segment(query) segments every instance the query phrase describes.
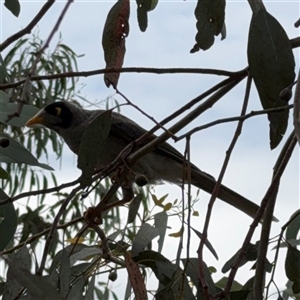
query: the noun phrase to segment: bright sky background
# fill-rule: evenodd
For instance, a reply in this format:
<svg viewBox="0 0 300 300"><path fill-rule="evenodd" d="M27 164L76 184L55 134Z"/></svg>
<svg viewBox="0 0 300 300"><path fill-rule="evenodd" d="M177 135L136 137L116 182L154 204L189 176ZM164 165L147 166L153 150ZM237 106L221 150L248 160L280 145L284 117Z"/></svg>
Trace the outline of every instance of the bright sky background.
<svg viewBox="0 0 300 300"><path fill-rule="evenodd" d="M226 16L227 38L221 42L219 36L211 49L193 54L188 53L194 44L196 31L194 12L196 1L160 1L156 9L149 14L148 29L144 34L140 31L137 23L135 2L131 2L130 32L126 42L125 67L187 67L214 68L235 71L245 68L247 64L246 50L251 11L247 1L227 1ZM269 126L265 116L258 116L250 119L245 122L242 134L235 149L225 176L223 183L255 202L259 203L270 183L273 166L282 147L292 128L292 117L285 137L277 149L270 151L269 146ZM131 74L122 73L117 87L135 104L159 121L224 78L210 75L182 74L175 75ZM86 54L78 60L80 71L86 71L105 67L101 43L102 31L107 14L114 2L94 1L76 1L71 6L60 27L64 43L71 47L77 54ZM240 247L251 222L250 218L228 205L218 201L215 205L208 238L215 248L219 256L218 262L205 250L205 261L219 270L214 279L224 276L219 272L223 263L229 259ZM217 126L195 134L192 139L192 161L201 169L217 177L227 149L234 133L236 122ZM295 210L299 208L299 153L296 149L282 179L275 212L280 222L274 225L271 236L279 235L281 227ZM243 101L245 80L206 113L202 115L182 132L217 119L238 115ZM15 18L1 3L1 42L14 33L27 25L40 9L44 1L21 1L21 12L19 18ZM264 1L266 8L282 25L290 38L298 37L300 31L292 25L299 18L300 8L298 1ZM82 79L79 82L86 84L81 94L92 102L102 100L114 93L113 89L107 89L101 75ZM58 162L51 158L51 165L55 167L60 182L69 181L77 177L76 159L70 151L65 151L61 170ZM52 29L66 1L59 1L50 10L39 24L40 37L45 39ZM201 200L195 207L200 213L200 217L193 219L192 225L202 232L208 197L206 193L201 193ZM131 107L122 107L122 113L149 129L154 124ZM158 197L168 193L170 202L181 197L181 190L168 184L154 188ZM170 259L175 258L179 239L168 238L162 253ZM237 280L243 283L254 274L250 269L250 263L239 270ZM248 111L261 109L260 102L253 87ZM112 285L120 297L125 289L125 281L120 278ZM173 228L166 233L171 233L180 230L180 221L174 218L167 224ZM284 287L286 278L279 267L277 274L277 283L280 288ZM199 240L193 235L194 240L191 252L191 257L195 256ZM183 152L184 140L174 146ZM295 56L298 63L299 50L294 50ZM122 98L115 96L120 103L124 102ZM274 255L273 251L269 257L272 262ZM51 44L55 45L58 34ZM260 237L256 234L253 243Z"/></svg>

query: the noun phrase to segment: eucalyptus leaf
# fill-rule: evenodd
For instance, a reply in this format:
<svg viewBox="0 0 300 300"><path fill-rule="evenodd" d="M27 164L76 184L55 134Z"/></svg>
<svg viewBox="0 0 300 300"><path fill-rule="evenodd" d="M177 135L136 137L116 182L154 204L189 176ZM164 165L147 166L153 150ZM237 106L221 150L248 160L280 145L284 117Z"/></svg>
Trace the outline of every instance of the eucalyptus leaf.
<svg viewBox="0 0 300 300"><path fill-rule="evenodd" d="M198 298L201 297L204 299L204 291L200 284L199 279L199 262L198 258L191 258L187 259L182 259L183 265L184 263L184 268L186 271L187 276L189 276L194 284L198 291ZM208 286L208 287L210 294L216 294L217 290L213 280L210 272L205 262L203 262L203 266L205 279Z"/></svg>
<svg viewBox="0 0 300 300"><path fill-rule="evenodd" d="M3 300L7 300L14 299L16 298L22 286L15 278L13 270L12 271L10 267L8 269L6 278L7 278L3 295ZM31 266L31 257L28 250L26 246L23 246L14 256L12 260L13 263L26 270L30 270Z"/></svg>
<svg viewBox="0 0 300 300"><path fill-rule="evenodd" d="M159 235L159 233L158 229L146 223L143 223L140 229L137 234L134 238L132 245L132 255L133 257L138 255L155 237Z"/></svg>
<svg viewBox="0 0 300 300"><path fill-rule="evenodd" d="M156 295L156 299L177 299L194 300L195 298L192 292L191 288L185 275L182 269L175 264L174 264L165 257L157 252L148 250L140 252L138 256L134 258L136 262L139 262L148 267L151 268L160 283L160 288ZM180 275L180 281L178 279Z"/></svg>
<svg viewBox="0 0 300 300"><path fill-rule="evenodd" d="M0 219L2 220L0 223L0 251L3 251L9 242L13 239L17 226L17 217L16 212L14 206L12 202L9 202L3 205L0 205ZM0 202L4 200L9 198L7 194L1 189L0 190Z"/></svg>
<svg viewBox="0 0 300 300"><path fill-rule="evenodd" d="M163 246L165 236L167 227L168 217L167 213L164 211L161 212L154 215L154 225L156 229L157 229L159 233L158 246L158 252L161 253Z"/></svg>
<svg viewBox="0 0 300 300"><path fill-rule="evenodd" d="M0 134L0 138L3 137L9 139L9 144L7 148L0 147L0 162L11 163L22 163L34 166L38 166L48 170L54 170L53 168L45 164L40 163L27 149L18 142L15 140L5 135Z"/></svg>
<svg viewBox="0 0 300 300"><path fill-rule="evenodd" d="M293 286L292 288L294 293L296 294L300 292L300 289L298 292L298 288L300 283L300 251L295 247L289 246L288 249L286 256L285 265L285 270L287 278L293 282Z"/></svg>
<svg viewBox="0 0 300 300"><path fill-rule="evenodd" d="M197 5L195 11L195 16L197 20L196 26L198 31L196 35L196 43L193 48L190 52L194 53L200 50L200 49L205 50L209 49L213 44L215 39L214 37L218 35L222 32L222 39L225 38L224 30L225 14L225 0L198 0Z"/></svg>
<svg viewBox="0 0 300 300"><path fill-rule="evenodd" d="M258 246L257 244L251 244L251 242L246 250L246 251L245 255L242 260L239 267L242 266L247 263L247 262L256 260L257 256L257 252ZM240 254L240 250L238 250L224 265L221 271L224 273L225 273L230 270L236 261L236 260Z"/></svg>
<svg viewBox="0 0 300 300"><path fill-rule="evenodd" d="M15 279L19 282L21 286L27 288L27 291L32 299L54 300L52 299L60 300L64 299L56 290L46 279L39 276L31 274L30 271L25 269L21 267L16 263L10 261L9 267Z"/></svg>
<svg viewBox="0 0 300 300"><path fill-rule="evenodd" d="M110 130L111 124L111 110L104 112L95 118L91 123L86 129L84 133L80 144L78 156L78 168L82 170L81 182L83 186L87 185L90 181L91 178L94 173L96 165L98 160L102 155L103 151L108 151L110 150L105 148L106 140L108 136Z"/></svg>
<svg viewBox="0 0 300 300"><path fill-rule="evenodd" d="M294 213L299 215L293 219L293 220L287 227L285 235L287 241L288 240L295 240L297 238L300 228L300 210L298 210Z"/></svg>
<svg viewBox="0 0 300 300"><path fill-rule="evenodd" d="M21 6L20 8L20 4L18 0L5 0L5 3L4 4L7 9L15 16L18 17L20 12Z"/></svg>
<svg viewBox="0 0 300 300"><path fill-rule="evenodd" d="M13 126L21 127L25 126L26 122L38 112L40 110L36 107L31 105L23 105L21 113L19 117L13 117L10 121L6 122L8 118L8 116L16 112L17 110L18 104L14 103L9 103L6 105L1 105L0 116L0 122L6 124Z"/></svg>
<svg viewBox="0 0 300 300"><path fill-rule="evenodd" d="M9 174L0 166L0 179L8 179L9 178Z"/></svg>
<svg viewBox="0 0 300 300"><path fill-rule="evenodd" d="M61 259L60 276L59 280L60 288L60 292L61 296L65 298L67 295L69 291L70 273L70 260L66 250L64 249L63 248Z"/></svg>
<svg viewBox="0 0 300 300"><path fill-rule="evenodd" d="M7 104L9 101L9 96L6 94L8 93L6 93L1 90L0 91L0 102L1 106L0 115L2 111L6 106L4 105Z"/></svg>
<svg viewBox="0 0 300 300"><path fill-rule="evenodd" d="M278 21L262 8L257 14L253 14L250 26L248 45L248 58L250 73L254 80L260 99L262 105L264 109L274 108L286 105L286 101L282 100L279 95L282 90L292 84L295 78L295 62L290 42L286 33ZM289 109L279 112L269 113L268 117L270 124L270 145L271 149L277 147L286 131L288 122Z"/></svg>

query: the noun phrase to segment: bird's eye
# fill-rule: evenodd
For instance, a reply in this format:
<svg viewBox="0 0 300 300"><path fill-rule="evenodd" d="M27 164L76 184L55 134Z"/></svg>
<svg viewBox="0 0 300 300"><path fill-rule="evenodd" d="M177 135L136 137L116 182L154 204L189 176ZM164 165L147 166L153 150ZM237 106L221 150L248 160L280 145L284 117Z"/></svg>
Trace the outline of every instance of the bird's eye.
<svg viewBox="0 0 300 300"><path fill-rule="evenodd" d="M59 117L62 111L62 108L58 107L55 107L57 117L58 115Z"/></svg>

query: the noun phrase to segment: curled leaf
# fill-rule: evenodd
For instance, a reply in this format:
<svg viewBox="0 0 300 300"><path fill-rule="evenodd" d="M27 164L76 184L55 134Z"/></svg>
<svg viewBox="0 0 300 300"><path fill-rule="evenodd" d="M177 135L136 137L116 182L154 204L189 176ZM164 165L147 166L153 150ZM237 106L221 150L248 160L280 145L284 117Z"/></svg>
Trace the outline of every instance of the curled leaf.
<svg viewBox="0 0 300 300"><path fill-rule="evenodd" d="M125 52L126 51L125 44L125 39L129 33L129 22L128 24L130 9L129 4L129 0L119 0L111 9L108 14L104 27L102 40L102 44L104 52L104 56L106 63L106 69L121 68L123 64ZM119 79L120 73L106 73L104 76L104 81L108 88L111 84L116 89Z"/></svg>
<svg viewBox="0 0 300 300"><path fill-rule="evenodd" d="M137 4L137 17L139 26L141 31L144 32L146 31L148 24L148 12L155 9L156 5L157 7L158 0L136 0Z"/></svg>
<svg viewBox="0 0 300 300"><path fill-rule="evenodd" d="M200 49L205 50L209 49L213 45L215 37L221 33L223 40L226 35L226 28L224 24L225 16L225 0L198 0L198 2L195 11L195 16L197 20L196 26L198 31L195 38L196 43L189 53L194 53L200 50Z"/></svg>

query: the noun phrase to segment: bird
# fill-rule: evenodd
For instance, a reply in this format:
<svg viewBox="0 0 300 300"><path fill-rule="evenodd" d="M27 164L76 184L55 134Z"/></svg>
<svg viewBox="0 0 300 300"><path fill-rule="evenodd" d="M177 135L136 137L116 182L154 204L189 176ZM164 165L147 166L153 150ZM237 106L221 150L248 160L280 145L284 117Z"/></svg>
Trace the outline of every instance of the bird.
<svg viewBox="0 0 300 300"><path fill-rule="evenodd" d="M76 104L68 101L58 101L50 104L41 109L38 113L27 121L26 126L31 127L35 125L41 125L54 131L61 136L70 149L78 156L81 139L86 129L92 121L107 110L87 110ZM146 178L147 184L153 185L165 182L181 185L184 171L184 164L185 160L182 154L165 141L151 152L142 157L130 168L129 183L129 188L132 188L135 178L139 177ZM116 112L111 112L111 127L104 145L107 151L98 158L95 169L107 166L111 163L128 144L137 139L147 132L146 130L132 120L121 114ZM229 204L243 212L249 216L255 218L259 206L233 190L221 184L217 198ZM209 174L201 170L193 164L191 164L191 184L212 195L216 182L215 178ZM272 218L276 221L276 217Z"/></svg>

